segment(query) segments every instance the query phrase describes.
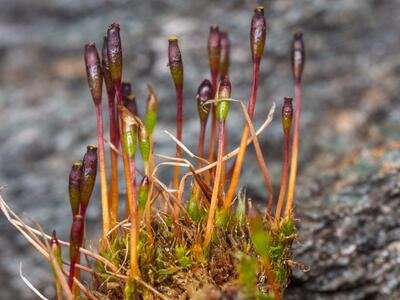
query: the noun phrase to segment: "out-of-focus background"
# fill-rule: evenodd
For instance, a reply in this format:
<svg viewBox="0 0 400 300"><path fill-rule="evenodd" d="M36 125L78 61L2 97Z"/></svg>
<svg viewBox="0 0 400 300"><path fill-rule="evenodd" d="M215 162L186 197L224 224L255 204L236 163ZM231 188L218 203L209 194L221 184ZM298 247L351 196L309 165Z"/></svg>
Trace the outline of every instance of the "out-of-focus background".
<svg viewBox="0 0 400 300"><path fill-rule="evenodd" d="M260 137L277 191L280 180L282 137L280 110L283 97L293 93L289 54L292 32L300 30L304 31L307 59L303 80L303 103L299 177L296 203L297 215L301 221L299 243L296 247L296 259L311 268L307 273L296 271L287 294L287 299L394 299L400 290L400 174L399 133L400 105L398 100L400 81L400 1L356 0L287 0L259 2L255 1L194 1L62 0L58 1L0 0L0 185L5 186L1 193L10 206L21 216L28 216L41 223L47 232L56 229L61 239L68 239L71 216L67 195L67 181L71 162L80 159L88 143L96 143L96 126L94 108L87 88L82 54L84 44L92 40L100 47L108 25L117 20L121 25L124 59L124 79L131 81L142 116L147 95L146 82L154 85L159 97L160 114L156 136L156 152L172 155L176 146L162 133L162 129L174 130L175 105L174 90L167 66L167 36L178 36L185 66L184 143L196 150L198 123L195 105L195 93L201 80L209 77L206 44L209 26L216 23L228 30L231 42L231 77L234 98L248 99L251 76L251 60L249 52L249 25L254 7L258 4L265 5L268 28L265 56L262 62L260 87L255 119L256 126L261 124L273 102L278 104L274 122ZM0 220L0 299L36 299L35 295L25 286L19 275L20 261L23 273L41 291L50 298L54 295L51 271L47 264L1 215ZM261 204L266 194L253 151L249 151L242 182L250 196ZM243 121L239 108L233 105L228 122L230 148L239 141ZM99 228L98 185L88 211L88 236L94 238ZM163 171L161 175L167 181L168 172Z"/></svg>

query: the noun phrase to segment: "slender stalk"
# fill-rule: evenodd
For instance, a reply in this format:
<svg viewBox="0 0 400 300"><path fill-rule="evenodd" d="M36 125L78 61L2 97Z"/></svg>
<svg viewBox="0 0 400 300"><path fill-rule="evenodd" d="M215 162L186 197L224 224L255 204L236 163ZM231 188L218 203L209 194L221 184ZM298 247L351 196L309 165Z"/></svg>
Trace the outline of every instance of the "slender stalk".
<svg viewBox="0 0 400 300"><path fill-rule="evenodd" d="M53 230L53 231L50 244L52 253L60 269L62 270L62 262L61 247L58 241L55 230ZM50 260L56 284L57 298L58 300L62 300L62 289L61 284L54 267L51 258Z"/></svg>
<svg viewBox="0 0 400 300"><path fill-rule="evenodd" d="M118 150L119 140L119 134L117 126L116 106L115 101L115 88L111 76L110 67L108 57L107 41L107 37L104 37L102 52L102 64L103 76L106 87L108 99L109 127L109 131L110 141ZM118 221L118 198L119 194L118 177L118 153L111 149L110 152L111 170L110 187L109 196L110 218L111 226L115 226Z"/></svg>
<svg viewBox="0 0 400 300"><path fill-rule="evenodd" d="M292 49L292 69L294 81L295 93L295 99L296 103L295 107L294 126L290 171L288 194L285 211L285 217L289 215L291 211L294 197L296 180L298 161L298 154L300 127L300 123L301 105L302 99L301 80L304 67L305 63L305 48L302 36L302 33L295 33L293 38Z"/></svg>
<svg viewBox="0 0 400 300"><path fill-rule="evenodd" d="M222 158L224 153L225 133L224 135L225 125L225 121L221 121L223 122L219 122L219 132L218 143L217 164L215 174L214 184L210 206L208 216L204 241L204 248L207 248L211 240L213 231L214 223L215 213L217 206L218 200L218 196L222 171Z"/></svg>
<svg viewBox="0 0 400 300"><path fill-rule="evenodd" d="M106 170L106 166L104 148L104 135L102 115L102 109L101 105L97 105L96 108L97 121L98 135L98 142L99 148L98 146L99 160L99 167L101 187L102 214L103 222L103 238L106 239L106 236L111 227L110 226L110 220L109 207L107 185Z"/></svg>
<svg viewBox="0 0 400 300"><path fill-rule="evenodd" d="M284 154L282 170L282 174L281 187L278 200L277 205L275 216L275 220L279 220L280 218L281 211L285 197L286 193L288 176L289 167L290 145L290 131L292 119L293 109L292 102L292 98L288 97L285 97L283 106L282 111L282 121L284 133Z"/></svg>
<svg viewBox="0 0 400 300"><path fill-rule="evenodd" d="M129 172L125 172L126 182L127 186L130 185L130 190L129 203L131 222L130 255L130 278L133 279L140 276L138 257L139 224L138 215L137 198L136 175L136 164L135 160L136 148L136 138L137 130L136 128L137 124L134 116L124 106L120 105L117 107L119 107L123 124L123 133L122 137L123 145L122 149L126 154L128 158L129 168Z"/></svg>
<svg viewBox="0 0 400 300"><path fill-rule="evenodd" d="M118 154L115 150L110 150L111 172L110 195L110 215L111 223L114 227L118 220L118 198L119 194L118 165ZM115 92L108 95L109 103L110 142L118 149L119 141L119 135L117 125L117 120L115 108Z"/></svg>
<svg viewBox="0 0 400 300"><path fill-rule="evenodd" d="M248 113L252 121L254 113L256 102L258 86L260 63L264 50L266 35L266 24L264 16L264 7L257 7L254 12L254 15L251 23L250 38L250 42L253 65L252 80L250 100L248 106ZM234 169L231 182L225 198L224 205L225 208L229 207L231 204L238 184L246 150L249 131L247 123L243 131L238 155L234 164ZM270 199L272 199L273 195L269 195Z"/></svg>
<svg viewBox="0 0 400 300"><path fill-rule="evenodd" d="M198 145L198 151L197 156L203 158L204 156L204 149L205 137L207 121L200 121L200 127ZM199 160L198 165L199 169L200 168L202 164L201 160Z"/></svg>
<svg viewBox="0 0 400 300"><path fill-rule="evenodd" d="M158 101L157 96L154 89L151 85L147 85L148 91L149 93L146 105L145 125L149 135L150 145L150 154L148 166L148 174L152 174L154 167L154 152L153 133L156 126L157 121L158 107ZM151 225L151 215L152 197L153 185L154 185L153 181L148 182L150 185L149 190L148 197L145 208L145 221L146 229L149 239L152 239L153 237Z"/></svg>
<svg viewBox="0 0 400 300"><path fill-rule="evenodd" d="M214 226L214 221L216 209L217 208L219 191L222 172L225 140L225 127L227 115L229 111L229 102L222 99L229 99L231 95L231 84L227 75L220 83L218 89L217 95L219 100L216 107L216 116L219 126L218 144L217 159L217 163L214 182L207 222L206 229L203 246L206 248L208 247L211 240Z"/></svg>

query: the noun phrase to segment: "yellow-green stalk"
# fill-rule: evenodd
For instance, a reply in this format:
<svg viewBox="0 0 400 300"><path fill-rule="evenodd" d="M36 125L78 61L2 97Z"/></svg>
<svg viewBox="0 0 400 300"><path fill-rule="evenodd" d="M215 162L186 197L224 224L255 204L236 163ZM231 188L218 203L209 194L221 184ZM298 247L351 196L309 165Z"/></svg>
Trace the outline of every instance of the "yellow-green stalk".
<svg viewBox="0 0 400 300"><path fill-rule="evenodd" d="M288 194L285 211L285 216L289 215L292 208L295 191L296 177L297 173L298 157L299 140L300 130L300 124L301 102L302 99L301 82L306 57L305 56L305 48L302 33L294 33L293 40L291 50L291 54L292 70L294 82L295 92L295 104L294 127L290 171L289 183L288 190Z"/></svg>
<svg viewBox="0 0 400 300"><path fill-rule="evenodd" d="M50 243L52 254L54 257L56 262L60 269L61 270L63 270L62 265L62 260L61 247L58 241L55 230L53 230ZM53 263L51 263L52 269L56 284L57 300L62 300L62 290L60 282L57 274L54 268Z"/></svg>
<svg viewBox="0 0 400 300"><path fill-rule="evenodd" d="M123 145L123 152L125 152L129 161L129 172L125 172L126 183L129 202L129 208L131 224L130 249L130 274L129 272L130 282L134 282L134 279L140 276L138 257L138 248L139 224L138 215L137 198L136 175L136 164L135 160L136 150L136 144L137 124L134 116L124 106L120 105L118 107L121 114L123 125L123 133L122 137Z"/></svg>
<svg viewBox="0 0 400 300"><path fill-rule="evenodd" d="M225 99L231 99L231 84L227 75L219 84L217 92L217 98L218 102L216 104L216 119L219 125L218 144L218 148L217 163L211 201L208 216L205 235L204 240L204 248L208 247L211 240L214 226L214 221L215 215L217 208L219 191L222 171L222 159L224 154L225 136L225 126L226 120L229 110L230 102Z"/></svg>
<svg viewBox="0 0 400 300"><path fill-rule="evenodd" d="M293 106L291 97L284 97L284 103L282 107L282 125L284 133L284 154L282 170L282 174L281 187L278 200L275 216L275 220L279 220L285 197L286 193L288 176L289 167L290 145L290 134L293 112Z"/></svg>

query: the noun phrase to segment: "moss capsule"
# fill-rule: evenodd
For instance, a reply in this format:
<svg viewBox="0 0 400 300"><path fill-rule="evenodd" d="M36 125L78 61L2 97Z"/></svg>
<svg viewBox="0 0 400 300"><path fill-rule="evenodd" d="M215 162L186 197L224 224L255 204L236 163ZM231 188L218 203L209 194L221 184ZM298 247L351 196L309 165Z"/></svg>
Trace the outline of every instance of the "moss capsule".
<svg viewBox="0 0 400 300"><path fill-rule="evenodd" d="M108 29L107 34L107 42L108 56L111 76L114 83L120 83L122 76L122 67L123 63L122 54L122 50L120 34L120 26L116 23L112 23Z"/></svg>
<svg viewBox="0 0 400 300"><path fill-rule="evenodd" d="M142 179L142 180L139 187L138 200L138 205L139 211L143 211L144 210L148 199L149 189L149 180L148 176L145 175Z"/></svg>
<svg viewBox="0 0 400 300"><path fill-rule="evenodd" d="M210 26L210 30L208 38L208 58L209 62L210 70L213 73L218 73L219 71L220 59L221 50L220 39L219 27L216 25Z"/></svg>
<svg viewBox="0 0 400 300"><path fill-rule="evenodd" d="M83 158L82 167L82 178L80 182L80 195L81 207L80 214L85 217L86 212L89 202L95 183L97 172L97 163L98 159L97 152L97 147L94 145L87 146L87 151Z"/></svg>
<svg viewBox="0 0 400 300"><path fill-rule="evenodd" d="M102 73L102 69L98 52L94 43L90 43L85 45L85 51L84 55L87 77L88 84L91 94L92 98L96 106L101 103L102 93L102 84L103 80Z"/></svg>
<svg viewBox="0 0 400 300"><path fill-rule="evenodd" d="M69 198L72 212L72 216L74 216L79 213L80 203L80 187L82 176L82 162L81 161L73 163L69 176Z"/></svg>
<svg viewBox="0 0 400 300"><path fill-rule="evenodd" d="M150 154L150 138L147 130L143 123L142 122L139 126L138 132L139 148L142 158L144 162L148 162Z"/></svg>
<svg viewBox="0 0 400 300"><path fill-rule="evenodd" d="M230 102L222 99L229 99L231 96L231 84L228 76L224 76L226 77L220 81L219 86L217 92L218 93L217 97L219 101L217 102L216 111L216 118L218 122L225 121L227 117L229 110L230 106Z"/></svg>
<svg viewBox="0 0 400 300"><path fill-rule="evenodd" d="M220 70L219 68L220 73L220 77L221 79L225 77L225 76L229 74L230 58L230 43L228 33L227 31L220 31L220 43L221 47L220 62Z"/></svg>
<svg viewBox="0 0 400 300"><path fill-rule="evenodd" d="M284 103L282 107L282 123L284 132L286 132L290 131L292 121L293 113L293 109L292 98L290 97L285 97L284 99Z"/></svg>
<svg viewBox="0 0 400 300"><path fill-rule="evenodd" d="M106 87L107 93L113 93L114 89L114 85L112 80L108 58L107 39L107 37L104 37L102 51L102 59L101 61L103 74L104 80Z"/></svg>
<svg viewBox="0 0 400 300"><path fill-rule="evenodd" d="M169 44L168 49L169 68L176 87L182 87L183 85L183 66L181 52L179 48L178 41L178 39L174 36L173 36L168 39Z"/></svg>
<svg viewBox="0 0 400 300"><path fill-rule="evenodd" d="M205 79L204 79L200 85L198 89L196 97L197 103L197 108L200 120L203 121L207 121L208 116L210 111L210 104L208 104L204 105L204 103L213 98L213 91L211 82L209 80Z"/></svg>
<svg viewBox="0 0 400 300"><path fill-rule="evenodd" d="M261 59L263 55L264 51L265 44L266 38L266 23L264 15L264 7L260 6L255 8L253 17L251 22L250 37L250 43L253 62Z"/></svg>
<svg viewBox="0 0 400 300"><path fill-rule="evenodd" d="M147 99L145 121L148 132L151 136L153 134L155 126L156 126L158 109L158 100L157 96L153 87L149 85L147 85L148 90L149 94Z"/></svg>
<svg viewBox="0 0 400 300"><path fill-rule="evenodd" d="M291 49L291 60L293 77L296 82L301 82L303 70L304 68L306 58L305 53L305 48L303 40L303 34L300 32L296 32L298 33L294 33L293 38Z"/></svg>

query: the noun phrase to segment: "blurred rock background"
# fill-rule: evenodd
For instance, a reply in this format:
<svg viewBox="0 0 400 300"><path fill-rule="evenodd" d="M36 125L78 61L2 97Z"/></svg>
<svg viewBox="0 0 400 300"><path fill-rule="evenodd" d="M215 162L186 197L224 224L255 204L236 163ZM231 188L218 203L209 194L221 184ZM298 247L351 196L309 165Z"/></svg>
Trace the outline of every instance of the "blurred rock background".
<svg viewBox="0 0 400 300"><path fill-rule="evenodd" d="M289 54L291 35L296 29L304 32L307 54L304 82L299 184L296 202L300 224L300 243L296 247L297 259L312 269L307 273L296 272L286 296L291 299L395 299L400 290L400 242L399 181L400 167L399 140L400 105L398 100L400 71L400 0L337 0L223 1L55 0L0 0L0 184L6 187L1 193L13 209L22 216L28 215L42 224L47 232L56 229L61 239L69 238L70 210L67 195L67 180L71 162L81 158L88 143L96 143L95 114L86 84L82 53L85 42L94 41L100 46L108 25L115 21L121 23L124 57L124 79L132 81L140 112L143 116L147 82L154 85L158 93L160 112L156 141L158 153L173 154L175 146L160 130L167 129L174 132L175 100L173 87L166 64L167 36L178 35L185 65L185 144L195 149L198 126L194 98L197 87L201 80L208 77L206 41L210 24L216 23L229 31L231 42L231 76L234 98L247 99L249 95L251 70L248 40L249 24L254 6L265 4L268 29L266 53L261 68L262 75L255 118L257 126L263 121L273 101L277 103L276 121L260 136L266 159L270 166L274 184L279 187L282 135L279 113L283 96L293 94ZM20 261L24 273L46 296L54 295L51 273L47 264L1 215L0 220L0 273L1 299L35 299L35 295L24 285L18 274ZM247 186L249 195L261 204L265 198L265 191L254 154L249 152L242 183ZM229 117L229 135L230 147L240 139L239 133L243 125L239 107L234 107ZM96 190L88 214L88 236L95 238L98 229L99 211L98 190ZM168 180L167 171L161 177Z"/></svg>

